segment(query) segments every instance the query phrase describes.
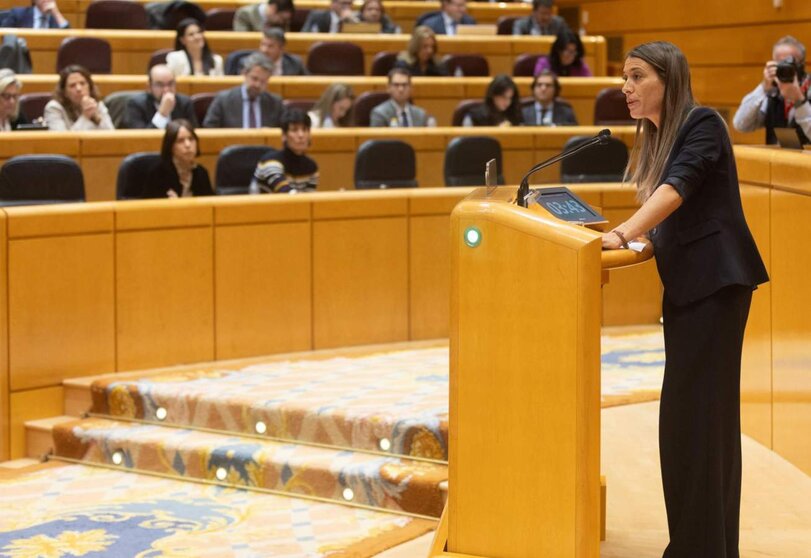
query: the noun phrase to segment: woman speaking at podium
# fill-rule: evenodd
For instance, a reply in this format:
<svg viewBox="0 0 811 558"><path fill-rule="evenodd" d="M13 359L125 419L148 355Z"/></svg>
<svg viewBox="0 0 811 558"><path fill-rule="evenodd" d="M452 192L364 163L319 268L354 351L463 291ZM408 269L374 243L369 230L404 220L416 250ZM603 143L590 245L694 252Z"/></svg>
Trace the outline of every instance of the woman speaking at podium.
<svg viewBox="0 0 811 558"><path fill-rule="evenodd" d="M627 248L627 241L648 233L653 245L659 273L664 286L663 311L666 364L660 404L660 459L670 539L663 558L738 558L739 520L741 480L740 375L742 343L753 290L769 279L742 211L735 161L726 125L714 110L698 106L692 96L689 68L683 53L670 42L650 42L632 49L625 59L623 91L632 117L638 120L637 135L625 177L637 186L641 207L631 218L603 236L603 249Z"/></svg>

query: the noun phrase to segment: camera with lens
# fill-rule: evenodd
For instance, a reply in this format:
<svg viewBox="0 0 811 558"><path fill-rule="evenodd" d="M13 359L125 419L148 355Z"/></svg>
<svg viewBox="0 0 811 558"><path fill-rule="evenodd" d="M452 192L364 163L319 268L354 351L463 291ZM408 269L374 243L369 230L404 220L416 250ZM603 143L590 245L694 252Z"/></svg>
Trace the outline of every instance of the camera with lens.
<svg viewBox="0 0 811 558"><path fill-rule="evenodd" d="M785 83L792 83L797 75L799 81L801 80L804 74L804 69L802 64L795 62L794 58L790 56L777 64L776 69L776 76L779 81Z"/></svg>

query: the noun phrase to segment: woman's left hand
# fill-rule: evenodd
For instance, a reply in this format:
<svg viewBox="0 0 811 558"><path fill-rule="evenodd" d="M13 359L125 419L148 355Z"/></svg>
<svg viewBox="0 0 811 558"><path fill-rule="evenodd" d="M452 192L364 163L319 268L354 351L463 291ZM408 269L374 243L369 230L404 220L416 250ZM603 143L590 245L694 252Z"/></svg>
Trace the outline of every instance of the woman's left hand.
<svg viewBox="0 0 811 558"><path fill-rule="evenodd" d="M620 239L618 235L612 232L608 232L602 234L602 248L605 250L614 250L622 248L622 244Z"/></svg>

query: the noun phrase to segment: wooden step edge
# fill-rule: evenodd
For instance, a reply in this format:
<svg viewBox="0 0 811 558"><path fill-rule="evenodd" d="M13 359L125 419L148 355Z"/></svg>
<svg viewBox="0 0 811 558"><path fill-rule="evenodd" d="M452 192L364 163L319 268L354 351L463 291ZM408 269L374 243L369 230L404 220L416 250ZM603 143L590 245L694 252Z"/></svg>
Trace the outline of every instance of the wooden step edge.
<svg viewBox="0 0 811 558"><path fill-rule="evenodd" d="M52 430L54 426L62 423L76 420L75 416L59 416L27 421L25 423L25 456L29 458L38 459L52 452L53 446Z"/></svg>
<svg viewBox="0 0 811 558"><path fill-rule="evenodd" d="M0 469L17 470L41 463L38 460L29 458L21 458L18 459L0 462Z"/></svg>

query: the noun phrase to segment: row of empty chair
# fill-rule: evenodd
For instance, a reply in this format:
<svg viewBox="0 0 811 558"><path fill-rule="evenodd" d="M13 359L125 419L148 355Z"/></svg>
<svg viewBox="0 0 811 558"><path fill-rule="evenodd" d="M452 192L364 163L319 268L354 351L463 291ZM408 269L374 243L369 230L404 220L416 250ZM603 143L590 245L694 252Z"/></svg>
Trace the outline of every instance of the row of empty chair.
<svg viewBox="0 0 811 558"><path fill-rule="evenodd" d="M64 155L22 155L10 159L0 169L0 205L22 205L85 201L85 195L83 171L74 160ZM354 168L354 185L355 189L417 187L416 155L412 146L399 139L365 141L356 152ZM502 168L502 150L498 140L485 136L464 136L455 138L447 146L444 162L444 178L446 186L470 186L483 184L483 170L485 162L495 158L498 170ZM622 141L612 137L609 144L588 154L580 154L563 161L560 178L563 183L581 182L620 181L628 158L628 150ZM221 151L216 164L216 190L219 195L247 194L258 161L269 148L263 145L232 145ZM143 189L150 169L158 162L160 155L156 152L141 152L128 155L119 167L116 189L118 200L143 199ZM574 136L563 147L569 149L589 138ZM499 174L498 183L505 184L503 174Z"/></svg>

